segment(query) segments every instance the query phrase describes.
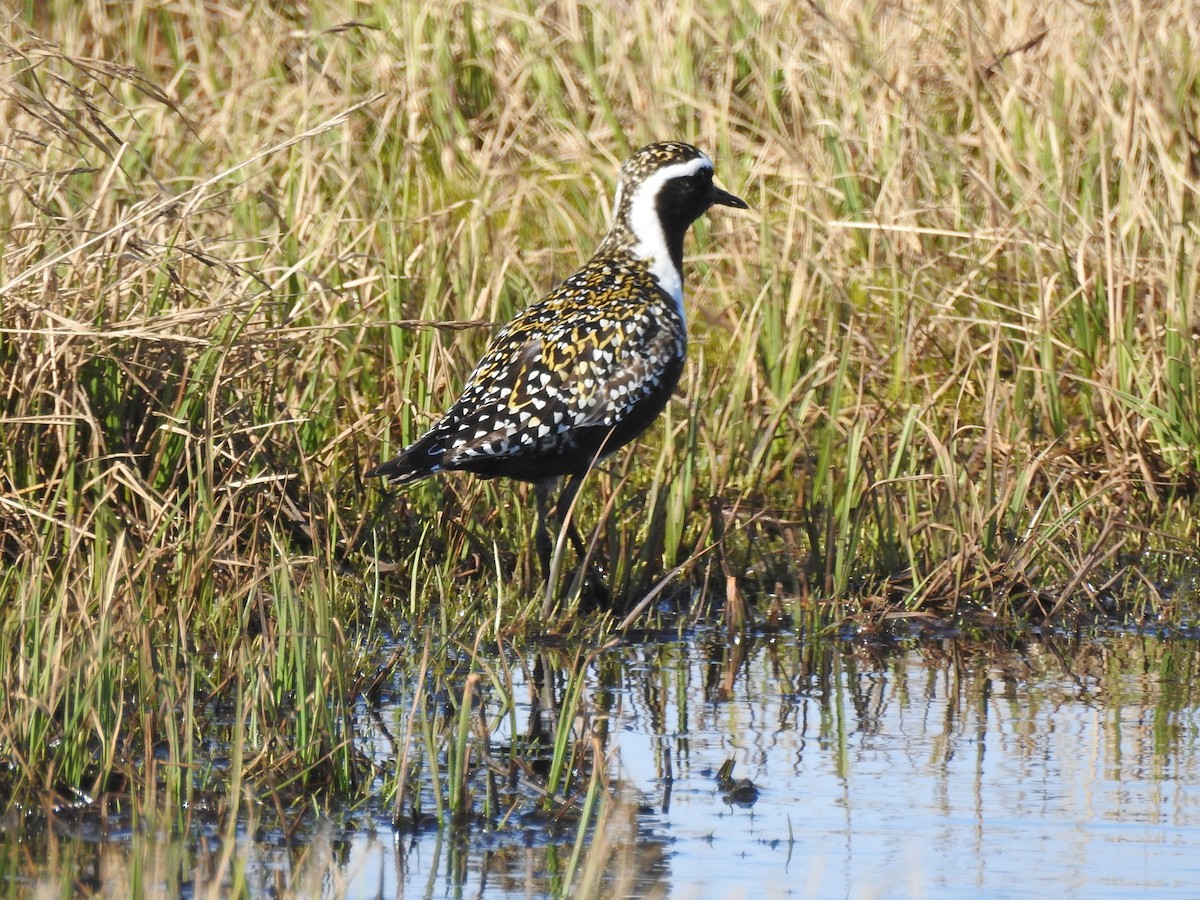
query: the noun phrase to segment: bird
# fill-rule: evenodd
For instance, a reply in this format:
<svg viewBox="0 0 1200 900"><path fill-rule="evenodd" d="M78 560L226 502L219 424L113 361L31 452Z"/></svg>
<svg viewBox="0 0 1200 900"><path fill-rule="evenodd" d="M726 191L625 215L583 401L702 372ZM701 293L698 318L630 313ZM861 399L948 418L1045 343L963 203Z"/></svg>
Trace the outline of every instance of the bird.
<svg viewBox="0 0 1200 900"><path fill-rule="evenodd" d="M364 473L400 486L441 472L464 471L485 478L501 477L533 484L537 505L536 546L546 583L550 582L553 545L548 532L549 500L560 477L568 479L553 509L581 560L585 558L583 543L569 513L584 476L597 462L637 438L664 409L682 373L688 344L682 273L684 235L695 220L714 206L749 209L744 200L714 185L713 159L693 145L665 140L637 149L620 169L609 228L590 259L540 300L526 307L496 333L456 400L432 427L395 457Z"/></svg>

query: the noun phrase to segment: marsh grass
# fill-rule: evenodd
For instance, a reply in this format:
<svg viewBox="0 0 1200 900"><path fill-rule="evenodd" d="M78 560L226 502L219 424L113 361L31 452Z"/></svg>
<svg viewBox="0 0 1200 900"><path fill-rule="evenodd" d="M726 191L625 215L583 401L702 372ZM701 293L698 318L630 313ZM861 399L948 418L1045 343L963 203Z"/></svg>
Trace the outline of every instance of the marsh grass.
<svg viewBox="0 0 1200 900"><path fill-rule="evenodd" d="M182 807L214 782L266 790L283 814L320 796L363 797L379 780L355 746L375 653L393 630L419 624L442 646L604 631L636 608L635 625L680 627L719 616L733 629L785 624L804 632L846 619L867 630L912 617L972 626L1091 620L1186 622L1192 618L1200 410L1195 372L1200 25L1190 4L1057 3L1045 9L967 4L684 2L664 6L478 3L217 7L189 0L168 6L41 3L4 15L0 37L0 387L0 658L3 797L30 810L152 782ZM524 487L451 475L390 494L361 473L418 434L450 402L498 323L574 270L603 230L617 165L634 146L668 135L696 142L716 158L719 179L754 208L698 222L686 263L693 344L677 397L648 436L592 474L576 512L612 582L614 613L584 613L567 559L559 597L543 602L531 541L532 501ZM488 794L467 787L483 756L467 691L449 739L429 724L406 743L451 786L430 799L444 822L462 818ZM577 736L555 750L561 778L590 758L590 742ZM217 727L235 756L217 771L196 750Z"/></svg>

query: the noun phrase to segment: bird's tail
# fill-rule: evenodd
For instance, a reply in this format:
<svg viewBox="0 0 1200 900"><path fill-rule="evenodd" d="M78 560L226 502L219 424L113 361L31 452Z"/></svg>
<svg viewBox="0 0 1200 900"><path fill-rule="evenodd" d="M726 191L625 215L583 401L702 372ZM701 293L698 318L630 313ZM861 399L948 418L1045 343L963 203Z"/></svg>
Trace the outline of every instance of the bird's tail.
<svg viewBox="0 0 1200 900"><path fill-rule="evenodd" d="M368 478L380 477L385 478L392 482L403 482L413 480L419 476L409 461L406 454L402 454L401 456L373 467L364 474Z"/></svg>
<svg viewBox="0 0 1200 900"><path fill-rule="evenodd" d="M418 480L433 474L440 469L439 457L428 453L429 442L428 435L404 450L396 457L372 468L365 473L366 478L380 477L385 478L392 484L403 484Z"/></svg>

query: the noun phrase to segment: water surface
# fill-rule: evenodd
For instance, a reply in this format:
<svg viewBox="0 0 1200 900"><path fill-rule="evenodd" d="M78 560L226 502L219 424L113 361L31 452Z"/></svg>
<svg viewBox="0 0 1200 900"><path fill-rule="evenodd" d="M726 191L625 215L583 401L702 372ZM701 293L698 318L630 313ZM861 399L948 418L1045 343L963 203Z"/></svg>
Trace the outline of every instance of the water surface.
<svg viewBox="0 0 1200 900"><path fill-rule="evenodd" d="M1064 897L1200 897L1200 788L1195 643L1119 634L1088 640L1040 639L1010 644L949 639L926 643L807 642L789 635L738 641L705 635L622 645L601 653L586 669L586 703L617 777L607 891L642 897ZM440 835L435 827L393 832L385 809L324 823L299 846L268 830L242 829L239 844L246 880L254 893L278 889L348 897L527 897L560 891L571 839L548 840L542 824ZM497 747L554 718L546 699L565 683L560 654L531 652L508 660L513 673L515 716L503 715L500 700L485 693ZM381 708L360 718L361 746L384 766L394 765L393 746L381 733L401 734L412 698L399 683ZM102 889L127 880L129 839L95 841L94 877ZM195 842L180 850L177 839L161 851L189 866L202 856ZM717 778L723 763L733 760L733 784ZM534 681L541 683L541 713L534 709ZM208 853L223 852L217 837L208 837Z"/></svg>

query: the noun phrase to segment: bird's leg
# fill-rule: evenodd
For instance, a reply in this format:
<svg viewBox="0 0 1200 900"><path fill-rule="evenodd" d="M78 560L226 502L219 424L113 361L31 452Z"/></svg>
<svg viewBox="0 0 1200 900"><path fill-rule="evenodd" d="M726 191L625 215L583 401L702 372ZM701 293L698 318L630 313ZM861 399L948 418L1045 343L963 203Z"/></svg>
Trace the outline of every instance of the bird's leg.
<svg viewBox="0 0 1200 900"><path fill-rule="evenodd" d="M535 543L541 566L543 581L548 585L551 579L551 565L554 543L551 539L548 528L547 522L550 493L556 479L550 478L535 481L534 488L537 510L537 521L535 537Z"/></svg>
<svg viewBox="0 0 1200 900"><path fill-rule="evenodd" d="M554 478L538 480L534 485L538 514L536 545L543 572L545 593L543 603L543 615L549 618L554 608L554 587L561 564L562 538L564 534L576 552L582 571L583 584L587 586L588 603L592 605L608 605L610 596L604 581L588 558L588 549L574 522L572 506L583 480L583 475L571 475L568 479L553 508L553 515L562 525L552 538L548 526L550 492L555 482Z"/></svg>
<svg viewBox="0 0 1200 900"><path fill-rule="evenodd" d="M582 563L586 553L586 548L578 531L574 521L572 506L582 482L583 476L577 475L570 475L567 480L555 506L555 514L565 528L566 534Z"/></svg>
<svg viewBox="0 0 1200 900"><path fill-rule="evenodd" d="M578 564L584 568L583 579L590 591L591 603L607 606L610 600L610 594L604 581L588 556L588 550L575 524L572 506L583 480L584 475L571 475L567 480L556 504L555 513L578 556Z"/></svg>
<svg viewBox="0 0 1200 900"><path fill-rule="evenodd" d="M547 509L550 491L557 479L543 479L537 482L535 488L538 492L539 516L538 550L542 560L546 591L545 604L548 608L562 563L562 536L564 531L582 560L585 552L584 544L568 513L569 509L582 481L582 476L570 476L552 511ZM551 513L564 527L551 533L546 522Z"/></svg>

